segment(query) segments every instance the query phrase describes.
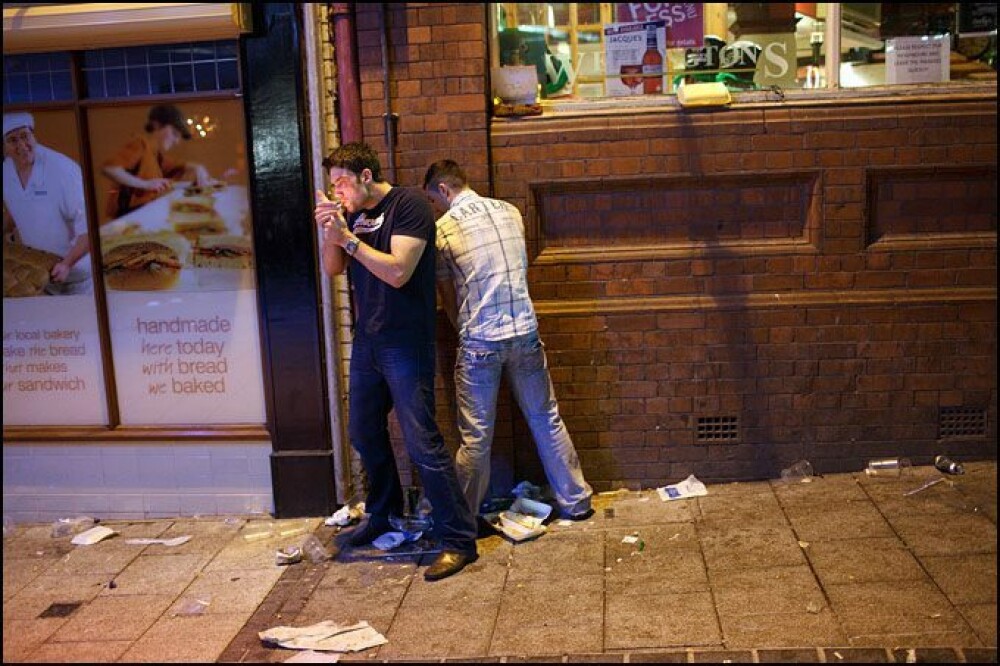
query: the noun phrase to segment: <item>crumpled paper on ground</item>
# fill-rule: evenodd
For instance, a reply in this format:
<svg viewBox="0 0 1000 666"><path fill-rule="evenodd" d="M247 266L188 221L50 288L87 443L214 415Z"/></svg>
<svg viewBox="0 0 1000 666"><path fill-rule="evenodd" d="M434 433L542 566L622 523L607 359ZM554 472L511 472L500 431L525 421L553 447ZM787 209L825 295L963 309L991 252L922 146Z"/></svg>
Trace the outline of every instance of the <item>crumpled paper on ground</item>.
<svg viewBox="0 0 1000 666"><path fill-rule="evenodd" d="M159 544L170 547L182 545L191 540L192 535L185 535L172 538L129 538L125 540L125 544L136 545L148 545Z"/></svg>
<svg viewBox="0 0 1000 666"><path fill-rule="evenodd" d="M97 543L102 540L118 533L112 529L105 526L98 525L82 532L76 535L71 539L71 543L75 545L91 545Z"/></svg>
<svg viewBox="0 0 1000 666"><path fill-rule="evenodd" d="M326 526L346 526L354 522L362 519L365 511L365 502L353 503L355 504L348 503L344 505L323 521Z"/></svg>
<svg viewBox="0 0 1000 666"><path fill-rule="evenodd" d="M706 486L692 474L681 482L656 489L662 501L667 501L699 496L704 496L708 494Z"/></svg>
<svg viewBox="0 0 1000 666"><path fill-rule="evenodd" d="M387 639L365 621L352 625L339 625L332 621L325 621L306 627L298 627L278 626L259 632L258 636L263 642L280 647L291 649L344 652L356 652L388 643Z"/></svg>

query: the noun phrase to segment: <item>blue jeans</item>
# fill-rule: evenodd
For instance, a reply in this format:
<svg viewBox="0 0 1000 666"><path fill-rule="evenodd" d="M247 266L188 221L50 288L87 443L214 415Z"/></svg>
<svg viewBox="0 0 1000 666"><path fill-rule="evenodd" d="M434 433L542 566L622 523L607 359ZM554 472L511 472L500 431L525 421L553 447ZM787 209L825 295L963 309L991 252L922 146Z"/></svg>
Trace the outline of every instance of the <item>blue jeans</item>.
<svg viewBox="0 0 1000 666"><path fill-rule="evenodd" d="M543 345L536 332L501 341L462 340L458 350L455 373L458 410L458 422L462 443L456 457L458 476L469 505L477 512L488 491L490 471L490 456L495 424L497 398L502 372L506 372L508 383L531 431L549 484L564 515L576 515L589 510L593 491L584 478L576 451L559 411L548 369Z"/></svg>
<svg viewBox="0 0 1000 666"><path fill-rule="evenodd" d="M390 514L402 514L403 494L395 458L389 437L388 414L394 409L403 434L408 455L419 476L425 496L431 502L435 533L445 549L475 554L477 529L474 515L467 505L459 485L454 464L434 418L434 344L404 347L385 345L358 337L354 341L350 365L349 432L351 442L359 454L368 476L369 490L366 501L366 510L374 519L385 523Z"/></svg>

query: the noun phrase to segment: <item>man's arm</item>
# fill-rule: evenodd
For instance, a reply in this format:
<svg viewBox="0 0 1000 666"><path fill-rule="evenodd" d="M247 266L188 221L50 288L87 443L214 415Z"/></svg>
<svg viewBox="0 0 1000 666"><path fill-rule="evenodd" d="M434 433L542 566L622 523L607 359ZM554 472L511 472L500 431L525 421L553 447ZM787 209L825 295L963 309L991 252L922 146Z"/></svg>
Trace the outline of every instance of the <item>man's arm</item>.
<svg viewBox="0 0 1000 666"><path fill-rule="evenodd" d="M11 215L5 203L3 206L3 241L12 243L15 242L19 242L18 231Z"/></svg>
<svg viewBox="0 0 1000 666"><path fill-rule="evenodd" d="M330 276L339 275L345 271L348 263L348 257L342 247L337 244L334 230L321 224L319 230L321 242L321 257L323 269L326 274Z"/></svg>
<svg viewBox="0 0 1000 666"><path fill-rule="evenodd" d="M51 273L52 278L56 282L63 282L69 274L70 269L85 255L89 252L89 237L85 234L81 234L77 238L66 255L62 260L53 266Z"/></svg>
<svg viewBox="0 0 1000 666"><path fill-rule="evenodd" d="M170 188L172 184L170 180L166 178L156 178L148 180L137 177L128 172L124 167L112 165L110 166L105 166L102 171L108 178L122 185L136 189L157 191L162 192Z"/></svg>
<svg viewBox="0 0 1000 666"><path fill-rule="evenodd" d="M458 329L457 294L453 282L449 279L438 279L437 284L438 291L444 311L457 331Z"/></svg>
<svg viewBox="0 0 1000 666"><path fill-rule="evenodd" d="M73 241L68 251L52 268L50 274L54 282L64 282L74 265L89 252L89 241L83 180L82 173L79 166L69 158L65 158L65 171L62 176L61 198L59 203L60 213L73 233Z"/></svg>
<svg viewBox="0 0 1000 666"><path fill-rule="evenodd" d="M390 253L383 253L362 242L348 229L342 217L338 214L336 219L328 224L321 222L322 212L318 207L316 218L320 225L323 266L328 275L338 275L346 269L349 257L343 249L349 241L358 241L358 246L352 258L359 262L378 278L393 287L400 288L408 282L414 271L426 246L426 241L419 238L397 234L392 236L390 246Z"/></svg>
<svg viewBox="0 0 1000 666"><path fill-rule="evenodd" d="M361 242L352 258L363 265L374 275L391 286L399 288L405 285L413 274L427 244L425 240L411 236L399 235L393 235L390 244L391 249L389 254L381 252L362 242Z"/></svg>

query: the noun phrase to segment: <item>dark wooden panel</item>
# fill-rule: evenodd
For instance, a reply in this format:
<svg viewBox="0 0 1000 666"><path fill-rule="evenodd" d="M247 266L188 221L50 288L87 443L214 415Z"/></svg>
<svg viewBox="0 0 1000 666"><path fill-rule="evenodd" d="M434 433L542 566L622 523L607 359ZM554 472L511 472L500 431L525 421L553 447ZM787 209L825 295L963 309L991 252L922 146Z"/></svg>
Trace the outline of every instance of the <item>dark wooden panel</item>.
<svg viewBox="0 0 1000 666"><path fill-rule="evenodd" d="M274 452L281 460L271 460L277 516L320 515L336 507L321 331L318 275L312 218L310 162L306 132L301 48L302 38L297 6L290 3L262 3L255 5L255 35L242 41L241 48L252 182L251 187L267 405Z"/></svg>

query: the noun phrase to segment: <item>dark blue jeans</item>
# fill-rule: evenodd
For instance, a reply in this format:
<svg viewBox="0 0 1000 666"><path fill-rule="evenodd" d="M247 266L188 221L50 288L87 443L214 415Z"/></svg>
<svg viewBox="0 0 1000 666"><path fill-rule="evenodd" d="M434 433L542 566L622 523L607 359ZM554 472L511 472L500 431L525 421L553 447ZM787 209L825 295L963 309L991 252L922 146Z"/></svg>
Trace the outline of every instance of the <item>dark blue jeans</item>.
<svg viewBox="0 0 1000 666"><path fill-rule="evenodd" d="M352 444L359 453L368 476L369 488L365 509L375 519L385 522L390 514L402 514L403 494L395 458L389 437L388 414L393 408L401 428L410 460L419 475L425 496L431 502L435 533L444 548L470 554L476 553L476 522L459 485L453 461L434 418L434 345L387 345L359 337L354 340L350 365L349 408L349 434Z"/></svg>

